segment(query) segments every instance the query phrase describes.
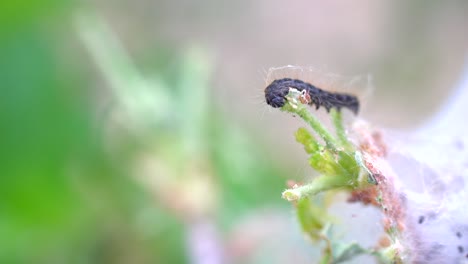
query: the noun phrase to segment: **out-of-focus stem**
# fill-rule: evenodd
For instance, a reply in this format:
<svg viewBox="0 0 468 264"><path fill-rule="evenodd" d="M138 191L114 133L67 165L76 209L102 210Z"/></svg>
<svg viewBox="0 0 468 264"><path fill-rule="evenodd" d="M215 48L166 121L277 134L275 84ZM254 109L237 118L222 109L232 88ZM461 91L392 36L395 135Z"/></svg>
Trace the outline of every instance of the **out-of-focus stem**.
<svg viewBox="0 0 468 264"><path fill-rule="evenodd" d="M349 187L349 178L345 177L335 176L329 176L323 175L316 178L310 183L296 188L290 189L285 190L282 194L283 198L289 201L293 201L298 200L302 198L317 194L323 191L334 189L342 187Z"/></svg>
<svg viewBox="0 0 468 264"><path fill-rule="evenodd" d="M349 142L347 138L345 129L343 125L343 120L341 112L338 111L332 108L330 113L333 121L338 139L341 145L347 147L345 148L349 148L351 147Z"/></svg>

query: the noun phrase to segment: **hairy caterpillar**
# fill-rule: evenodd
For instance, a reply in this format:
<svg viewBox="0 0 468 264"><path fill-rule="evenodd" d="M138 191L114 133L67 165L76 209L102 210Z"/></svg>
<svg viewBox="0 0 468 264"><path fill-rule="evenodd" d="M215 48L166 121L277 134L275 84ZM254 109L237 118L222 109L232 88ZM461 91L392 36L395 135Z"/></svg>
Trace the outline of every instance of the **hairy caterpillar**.
<svg viewBox="0 0 468 264"><path fill-rule="evenodd" d="M347 108L355 114L357 114L359 110L359 101L357 97L349 94L329 92L316 87L310 84L297 79L285 78L275 80L265 88L265 96L267 104L276 108L282 107L286 101L286 96L289 92L290 87L301 91L305 90L310 98L310 105L315 105L317 110L321 106L325 107L328 112L331 108L335 108L339 111L343 108Z"/></svg>

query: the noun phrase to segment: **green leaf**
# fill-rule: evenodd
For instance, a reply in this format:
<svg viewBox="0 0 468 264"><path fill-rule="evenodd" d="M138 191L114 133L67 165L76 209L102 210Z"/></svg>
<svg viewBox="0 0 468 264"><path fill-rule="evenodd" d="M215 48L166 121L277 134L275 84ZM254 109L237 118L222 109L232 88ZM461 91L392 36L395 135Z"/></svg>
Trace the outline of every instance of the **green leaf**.
<svg viewBox="0 0 468 264"><path fill-rule="evenodd" d="M297 206L297 211L296 211L299 222L303 231L306 233L315 241L319 240L321 236L321 232L325 224L328 220L328 216L323 208L311 202L309 198L303 198L298 201Z"/></svg>
<svg viewBox="0 0 468 264"><path fill-rule="evenodd" d="M366 254L370 253L368 249L363 248L358 244L355 242L351 242L353 243L332 243L332 251L333 259L332 264L342 263L346 261L350 260L355 257L362 254Z"/></svg>
<svg viewBox="0 0 468 264"><path fill-rule="evenodd" d="M296 131L295 138L296 136L296 141L300 143L304 146L305 151L309 154L315 153L316 152L323 148L317 141L313 135L305 128L300 128Z"/></svg>

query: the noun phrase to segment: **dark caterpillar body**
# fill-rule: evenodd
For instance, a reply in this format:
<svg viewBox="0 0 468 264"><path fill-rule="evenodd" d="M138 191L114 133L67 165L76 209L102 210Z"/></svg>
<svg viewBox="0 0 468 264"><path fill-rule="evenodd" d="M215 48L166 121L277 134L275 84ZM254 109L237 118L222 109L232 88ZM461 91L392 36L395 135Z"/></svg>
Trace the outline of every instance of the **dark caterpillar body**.
<svg viewBox="0 0 468 264"><path fill-rule="evenodd" d="M288 95L290 87L301 91L306 90L311 99L309 105L315 105L317 110L321 106L325 107L328 112L331 108L335 108L339 111L343 108L347 108L355 114L357 114L359 110L359 102L357 97L349 94L341 93L336 93L325 91L310 84L297 79L284 78L275 80L265 88L265 96L267 104L276 108L282 107L286 102L286 95Z"/></svg>

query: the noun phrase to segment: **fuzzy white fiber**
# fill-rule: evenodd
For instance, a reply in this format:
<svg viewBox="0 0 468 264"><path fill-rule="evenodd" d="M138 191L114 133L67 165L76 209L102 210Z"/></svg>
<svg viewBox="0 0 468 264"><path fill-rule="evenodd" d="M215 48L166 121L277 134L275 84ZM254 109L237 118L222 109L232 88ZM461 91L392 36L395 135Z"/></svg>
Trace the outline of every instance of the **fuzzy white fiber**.
<svg viewBox="0 0 468 264"><path fill-rule="evenodd" d="M390 156L389 160L404 188L400 190L406 206L406 228L403 237L404 246L408 249L407 263L436 264L451 264L468 263L468 116L468 64L454 94L436 116L425 125L420 128L411 136L392 145L394 152Z"/></svg>

